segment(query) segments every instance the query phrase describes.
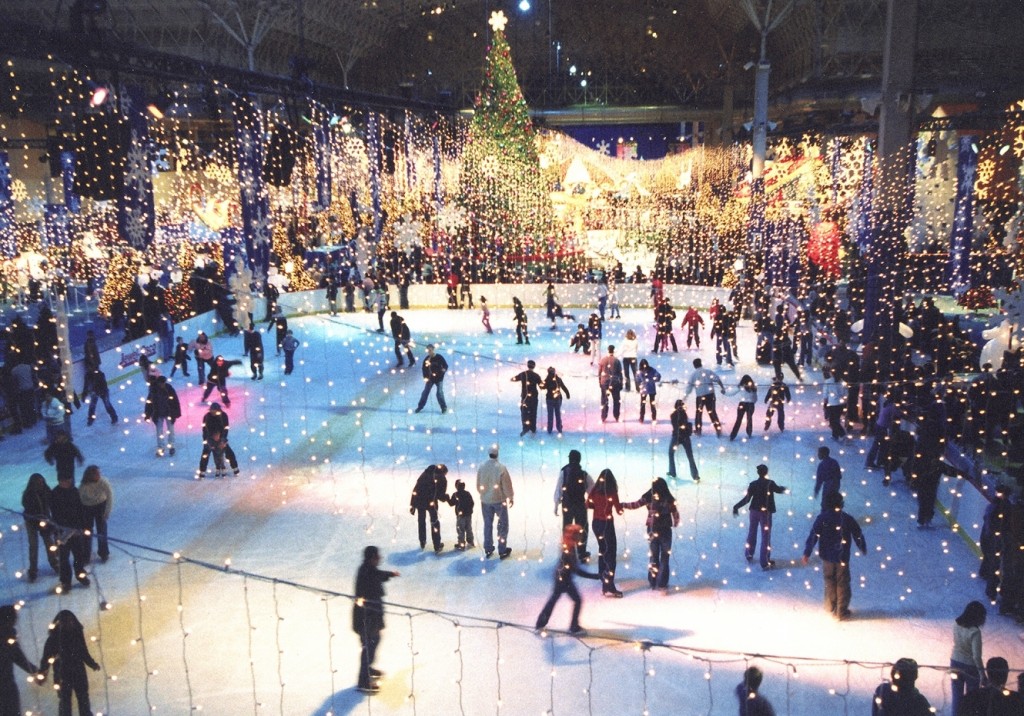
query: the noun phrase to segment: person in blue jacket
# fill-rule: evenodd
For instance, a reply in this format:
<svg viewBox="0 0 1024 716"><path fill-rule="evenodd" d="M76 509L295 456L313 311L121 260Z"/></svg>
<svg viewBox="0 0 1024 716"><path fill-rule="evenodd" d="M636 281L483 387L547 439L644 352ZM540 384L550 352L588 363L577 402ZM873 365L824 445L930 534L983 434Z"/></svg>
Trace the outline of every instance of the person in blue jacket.
<svg viewBox="0 0 1024 716"><path fill-rule="evenodd" d="M651 366L646 359L641 359L639 363L639 369L637 377L638 390L640 394L640 415L639 422L644 424L646 404L650 402L652 422L657 420L657 410L656 403L657 385L661 380L661 373Z"/></svg>
<svg viewBox="0 0 1024 716"><path fill-rule="evenodd" d="M867 546L859 523L843 510L844 500L841 492L828 492L825 499L825 506L814 522L806 542L802 562L806 566L816 543L818 545L818 553L823 562L824 594L825 608L840 620L848 619L851 614L849 607L851 595L849 566L851 543L855 543L862 554L866 554Z"/></svg>

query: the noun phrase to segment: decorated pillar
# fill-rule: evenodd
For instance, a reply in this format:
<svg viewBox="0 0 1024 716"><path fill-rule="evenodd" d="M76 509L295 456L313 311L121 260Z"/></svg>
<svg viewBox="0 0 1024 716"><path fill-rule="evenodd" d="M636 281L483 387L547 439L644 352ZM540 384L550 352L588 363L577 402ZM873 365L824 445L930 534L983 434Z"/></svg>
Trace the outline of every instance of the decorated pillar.
<svg viewBox="0 0 1024 716"><path fill-rule="evenodd" d="M240 97L233 103L233 115L241 206L243 241L247 263L263 276L267 275L271 243L271 232L269 200L265 190L262 173L264 156L263 135L263 123L259 112L249 97Z"/></svg>
<svg viewBox="0 0 1024 716"><path fill-rule="evenodd" d="M14 229L14 204L8 151L0 151L0 257L10 258L16 255L17 251L16 240Z"/></svg>
<svg viewBox="0 0 1024 716"><path fill-rule="evenodd" d="M152 180L149 158L149 135L143 90L137 87L129 87L122 99L122 108L128 131L128 139L123 188L117 198L118 234L134 249L145 252L155 237L155 210Z"/></svg>
<svg viewBox="0 0 1024 716"><path fill-rule="evenodd" d="M948 270L949 286L954 295L960 296L971 288L970 259L975 204L974 187L978 161L975 138L970 136L961 136L959 140L957 174L957 184L953 224L950 240Z"/></svg>

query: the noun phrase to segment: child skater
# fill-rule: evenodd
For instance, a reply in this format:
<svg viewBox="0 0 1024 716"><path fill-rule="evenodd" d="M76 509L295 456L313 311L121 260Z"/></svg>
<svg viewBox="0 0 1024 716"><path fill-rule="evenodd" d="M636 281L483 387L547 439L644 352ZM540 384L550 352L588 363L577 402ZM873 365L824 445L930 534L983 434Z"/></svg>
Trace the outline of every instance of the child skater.
<svg viewBox="0 0 1024 716"><path fill-rule="evenodd" d="M449 498L449 503L454 507L456 514L457 541L454 549L460 551L475 547L475 543L472 525L472 517L474 509L474 501L472 495L466 490L464 480L455 480L455 490Z"/></svg>
<svg viewBox="0 0 1024 716"><path fill-rule="evenodd" d="M486 297L482 295L479 298L482 314L481 321L488 334L494 334L490 323L490 311L488 306Z"/></svg>
<svg viewBox="0 0 1024 716"><path fill-rule="evenodd" d="M184 341L183 337L178 335L173 358L173 366L170 374L172 378L176 371L180 368L184 376L189 377L188 366L188 362L190 359L188 346Z"/></svg>
<svg viewBox="0 0 1024 716"><path fill-rule="evenodd" d="M561 555L555 569L553 590L550 597L536 621L536 629L541 630L546 626L557 601L562 594L567 594L573 602L573 608L569 633L578 635L585 633L579 622L582 600L574 580L574 574L589 579L600 579L600 575L583 570L579 565L577 552L582 540L582 526L574 523L565 526L563 531Z"/></svg>

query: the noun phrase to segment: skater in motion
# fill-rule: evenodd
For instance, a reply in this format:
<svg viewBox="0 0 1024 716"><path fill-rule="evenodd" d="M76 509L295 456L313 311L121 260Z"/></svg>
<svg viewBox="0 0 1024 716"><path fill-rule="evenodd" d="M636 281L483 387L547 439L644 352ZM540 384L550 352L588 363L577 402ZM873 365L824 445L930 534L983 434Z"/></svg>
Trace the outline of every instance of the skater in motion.
<svg viewBox="0 0 1024 716"><path fill-rule="evenodd" d="M778 377L773 377L772 383L767 390L764 402L768 405L765 418L764 430L768 432L774 416L777 414L777 424L780 432L785 432L785 405L791 402L791 393L788 386Z"/></svg>
<svg viewBox="0 0 1024 716"><path fill-rule="evenodd" d="M92 657L88 649L82 625L74 613L69 610L62 610L56 616L50 627L50 632L44 645L39 672L36 678L38 683L43 683L52 664L53 670L53 677L59 701L59 715L70 716L72 695L77 699L79 715L86 716L91 714L88 678L85 670L86 666L97 672L101 667Z"/></svg>
<svg viewBox="0 0 1024 716"><path fill-rule="evenodd" d="M554 572L553 592L536 620L536 629L541 630L546 627L555 605L562 594L567 594L573 603L572 615L569 630L571 634L581 634L586 632L578 621L583 601L574 580L575 575L590 579L599 579L599 575L583 570L579 565L577 553L582 534L582 526L575 524L569 524L563 529L561 553Z"/></svg>
<svg viewBox="0 0 1024 716"><path fill-rule="evenodd" d="M235 454L228 441L228 436L230 421L228 415L223 411L218 403L214 402L210 405L210 410L204 415L202 431L203 439L203 448L199 468L196 474L196 479L203 479L206 474L211 455L215 456L215 466L217 470L217 477L226 477L226 470L223 461L227 460L236 476L240 472ZM219 451L221 462L219 466L216 461L216 456Z"/></svg>
<svg viewBox="0 0 1024 716"><path fill-rule="evenodd" d="M674 497L670 491L664 478L658 477L653 480L651 488L642 495L639 500L622 504L623 509L635 509L646 506L648 511L646 523L649 545L649 560L648 579L651 589L659 589L667 592L670 573L669 564L672 546L672 530L679 525L679 515Z"/></svg>
<svg viewBox="0 0 1024 716"><path fill-rule="evenodd" d="M514 318L516 325L517 344L523 344L530 345L528 330L528 317L521 301L518 297L513 297L513 302Z"/></svg>
<svg viewBox="0 0 1024 716"><path fill-rule="evenodd" d="M242 364L240 360L227 360L222 356L218 355L211 366L207 375L206 387L201 400L205 402L216 387L225 407L230 407L231 403L226 387L226 383L227 379L230 375L230 369L234 366Z"/></svg>
<svg viewBox="0 0 1024 716"><path fill-rule="evenodd" d="M20 702L20 696L13 668L16 665L28 674L35 674L39 668L29 662L18 642L16 626L18 615L17 609L12 605L0 606L0 713L4 716L19 716L23 713Z"/></svg>
<svg viewBox="0 0 1024 716"><path fill-rule="evenodd" d="M409 329L407 324L403 317L399 315L396 311L391 311L390 328L394 342L394 350L396 358L396 368L403 368L403 350L410 368L416 364L416 360L411 348L411 338Z"/></svg>
<svg viewBox="0 0 1024 716"><path fill-rule="evenodd" d="M780 486L768 477L768 467L761 463L756 469L759 478L749 483L745 497L733 506L733 515L738 516L740 508L749 503L749 525L745 548L745 557L748 562L752 561L759 531L761 535L760 562L762 570L769 570L775 566L775 561L771 559L771 537L773 516L776 511L774 495L785 493L787 488Z"/></svg>
<svg viewBox="0 0 1024 716"><path fill-rule="evenodd" d="M378 682L383 673L372 667L384 627L384 611L383 607L384 583L392 578L400 576L399 572L379 569L381 558L379 549L375 546L367 546L364 550L363 561L358 570L355 587L355 598L353 606L353 629L359 636L361 644L360 666L357 684L357 689L364 693L377 693L380 689Z"/></svg>
<svg viewBox="0 0 1024 716"><path fill-rule="evenodd" d="M701 358L693 361L694 372L689 379L685 397L696 390L696 405L694 425L694 430L697 435L701 435L703 413L706 409L714 427L717 435L721 437L721 422L717 413L715 387L724 394L725 388L719 376L709 369L703 368Z"/></svg>
<svg viewBox="0 0 1024 716"><path fill-rule="evenodd" d="M675 408L670 418L672 427L672 434L669 449L669 470L667 474L671 477L677 477L675 455L679 446L683 447L688 461L691 477L696 482L700 481L699 471L695 462L692 448L691 437L693 430L692 425L688 417L683 400L679 399L675 401Z"/></svg>
<svg viewBox="0 0 1024 716"><path fill-rule="evenodd" d="M443 381L449 366L443 356L435 353L435 348L433 344L426 344L426 355L423 360L421 366L424 387L415 411L417 413L421 412L425 406L431 390L436 387L436 399L443 415L448 411L443 391Z"/></svg>

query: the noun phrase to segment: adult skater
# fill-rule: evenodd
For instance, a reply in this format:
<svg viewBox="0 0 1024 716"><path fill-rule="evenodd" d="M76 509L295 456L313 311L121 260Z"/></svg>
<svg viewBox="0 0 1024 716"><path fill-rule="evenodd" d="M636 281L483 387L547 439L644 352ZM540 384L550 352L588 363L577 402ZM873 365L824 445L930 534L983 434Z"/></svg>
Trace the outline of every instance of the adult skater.
<svg viewBox="0 0 1024 716"><path fill-rule="evenodd" d="M385 582L392 578L400 576L400 572L383 570L379 568L381 557L379 549L375 546L364 547L363 560L357 572L353 605L352 628L359 636L361 644L360 666L356 689L364 693L377 693L380 689L378 681L383 674L372 666L385 624L383 602Z"/></svg>
<svg viewBox="0 0 1024 716"><path fill-rule="evenodd" d="M674 334L673 327L673 323L677 314L667 299L663 297L656 308L655 315L657 327L655 344L653 352L667 351L669 342L671 342L673 352L678 352L678 348Z"/></svg>
<svg viewBox="0 0 1024 716"><path fill-rule="evenodd" d="M497 516L498 556L505 560L513 551L507 546L508 528L509 530L508 510L513 504L514 492L510 476L506 467L498 461L499 446L495 444L489 448L489 459L479 466L477 474L477 490L479 495L484 523L484 546L486 558L490 558L494 552L494 520Z"/></svg>
<svg viewBox="0 0 1024 716"><path fill-rule="evenodd" d="M722 393L726 392L724 386L719 376L709 369L703 367L701 359L697 358L693 362L694 371L689 379L684 397L688 397L691 392L696 392L696 404L694 428L696 434L701 436L703 411L707 410L709 417L713 424L717 435L721 437L721 422L716 411L716 402L715 385Z"/></svg>
<svg viewBox="0 0 1024 716"><path fill-rule="evenodd" d="M614 523L614 515L624 513L619 499L616 479L611 470L606 468L599 475L587 498L587 506L594 510L593 521L593 530L598 542L598 565L602 583L602 593L607 597L620 598L624 595L615 585L615 572L617 561L617 540Z"/></svg>
<svg viewBox="0 0 1024 716"><path fill-rule="evenodd" d="M566 385L553 366L548 369L541 386L545 391L546 397L547 419L547 431L550 435L553 429L557 430L558 434L562 434L562 424L561 409L563 398L567 400L571 397Z"/></svg>
<svg viewBox="0 0 1024 716"><path fill-rule="evenodd" d="M656 403L657 387L661 380L661 373L651 366L646 359L640 359L639 370L637 377L637 384L640 395L640 409L639 422L644 424L646 404L650 403L652 421L657 421L657 407Z"/></svg>
<svg viewBox="0 0 1024 716"><path fill-rule="evenodd" d="M58 482L51 494L51 514L57 530L57 535L60 589L63 594L71 590L72 573L83 586L88 587L91 583L85 570L88 560L86 539L83 533L87 528L85 512L78 489L68 477Z"/></svg>
<svg viewBox="0 0 1024 716"><path fill-rule="evenodd" d="M85 389L83 398L87 398L89 403L87 425L92 425L95 420L96 411L98 402L102 401L112 424L117 424L119 418L110 400L109 389L106 377L102 370L96 368L87 375L85 381Z"/></svg>
<svg viewBox="0 0 1024 716"><path fill-rule="evenodd" d="M716 359L717 365L721 366L724 360L730 367L734 365L734 360L732 348L732 334L735 330L733 317L730 311L720 306L713 316L711 330L708 337L716 339Z"/></svg>
<svg viewBox="0 0 1024 716"><path fill-rule="evenodd" d="M230 420L226 412L222 410L219 403L213 402L203 418L202 427L203 448L199 466L196 475L196 479L205 479L209 460L215 449L220 449L218 445L223 444L224 453L236 477L240 472L236 456L233 450L227 442L228 434L230 427Z"/></svg>
<svg viewBox="0 0 1024 716"><path fill-rule="evenodd" d="M751 666L744 671L743 680L736 688L736 693L739 704L739 716L775 716L774 708L768 700L758 692L763 680L763 673L757 666Z"/></svg>
<svg viewBox="0 0 1024 716"><path fill-rule="evenodd" d="M243 356L248 356L250 360L251 380L262 380L264 372L264 349L262 335L251 321L243 333Z"/></svg>
<svg viewBox="0 0 1024 716"><path fill-rule="evenodd" d="M202 398L202 402L206 401L214 389L216 388L225 407L229 408L231 404L229 395L226 388L226 382L230 374L230 369L234 366L242 364L240 360L227 360L219 354L214 361L208 372L206 386Z"/></svg>
<svg viewBox="0 0 1024 716"><path fill-rule="evenodd" d="M892 665L889 681L884 681L876 688L872 702L872 716L930 716L933 712L928 701L917 689L915 684L918 677L918 663L912 658L901 658Z"/></svg>
<svg viewBox="0 0 1024 716"><path fill-rule="evenodd" d="M189 348L193 351L197 367L197 384L204 384L206 380L206 372L213 358L213 344L205 332L200 331L197 335L195 340L189 344Z"/></svg>
<svg viewBox="0 0 1024 716"><path fill-rule="evenodd" d="M695 342L697 350L700 350L700 329L704 322L698 311L692 306L690 306L683 318L682 325L686 327L686 346L689 351L691 344Z"/></svg>
<svg viewBox="0 0 1024 716"><path fill-rule="evenodd" d="M631 387L630 376L632 372L633 381L637 384L639 391L639 383L637 379L637 371L638 341L636 333L633 329L628 329L619 348L624 373L625 391L630 393Z"/></svg>
<svg viewBox="0 0 1024 716"><path fill-rule="evenodd" d="M669 567L672 547L672 530L679 525L679 515L674 497L670 491L664 478L659 477L653 479L651 487L638 500L621 504L624 509L636 509L645 506L648 511L646 523L649 546L649 560L648 579L651 589L659 589L667 592L670 573Z"/></svg>
<svg viewBox="0 0 1024 716"><path fill-rule="evenodd" d="M520 383L521 393L520 406L521 422L522 428L520 438L530 432L536 434L536 423L539 400L539 389L542 381L540 377L534 370L536 363L530 359L527 363L527 369L512 377L510 381Z"/></svg>
<svg viewBox="0 0 1024 716"><path fill-rule="evenodd" d="M173 364L170 375L172 378L178 369L181 369L185 377L189 377L188 367L188 363L191 359L188 352L189 348L182 337L178 336L174 351Z"/></svg>
<svg viewBox="0 0 1024 716"><path fill-rule="evenodd" d="M276 355L281 356L283 342L288 330L288 323L287 319L280 308L277 308L275 312L268 321L268 327L273 326L275 330L275 337Z"/></svg>
<svg viewBox="0 0 1024 716"><path fill-rule="evenodd" d="M842 441L846 436L846 431L843 425L843 411L846 405L848 392L845 384L841 381L836 373L829 371L824 377L823 387L824 391L824 409L833 440Z"/></svg>
<svg viewBox="0 0 1024 716"><path fill-rule="evenodd" d="M19 691L15 677L13 667L17 666L27 673L35 675L39 668L28 661L18 642L16 627L18 612L14 605L0 606L0 716L22 716Z"/></svg>
<svg viewBox="0 0 1024 716"><path fill-rule="evenodd" d="M679 446L683 447L688 461L691 477L696 482L700 481L699 471L695 462L692 449L691 438L693 428L688 417L683 400L679 399L675 403L674 410L670 417L672 428L669 449L669 464L668 477L677 477L676 470L675 454Z"/></svg>
<svg viewBox="0 0 1024 716"><path fill-rule="evenodd" d="M409 329L407 324L403 317L399 315L396 311L391 311L390 328L394 342L394 350L396 357L396 368L403 368L403 349L408 360L409 367L416 365L416 360L411 348L411 338Z"/></svg>
<svg viewBox="0 0 1024 716"><path fill-rule="evenodd" d="M951 692L952 713L960 714L960 706L964 696L980 687L984 668L983 655L983 644L981 628L987 621L987 610L980 601L970 601L956 619L953 628L953 645L950 662Z"/></svg>
<svg viewBox="0 0 1024 716"><path fill-rule="evenodd" d="M577 551L582 529L579 525L571 524L563 529L561 554L555 569L553 591L538 617L535 625L538 630L545 629L555 605L562 594L567 594L573 602L573 608L569 632L573 634L585 633L579 622L582 600L574 579L575 574L590 579L598 579L599 575L585 571L578 564Z"/></svg>
<svg viewBox="0 0 1024 716"><path fill-rule="evenodd" d="M530 344L528 330L528 317L521 301L518 297L513 297L513 302L514 318L516 325L517 344Z"/></svg>
<svg viewBox="0 0 1024 716"><path fill-rule="evenodd" d="M818 553L823 563L824 597L825 608L840 621L851 617L849 606L851 596L849 563L851 544L855 543L862 554L866 554L867 546L859 523L843 510L844 498L840 492L831 492L825 501L825 507L815 520L806 542L801 564L807 565L814 546L818 543Z"/></svg>
<svg viewBox="0 0 1024 716"><path fill-rule="evenodd" d="M796 364L793 344L786 329L782 329L775 337L772 346L772 363L775 376L781 379L783 377L782 366L785 365L789 367L799 382L803 382L801 374Z"/></svg>
<svg viewBox="0 0 1024 716"><path fill-rule="evenodd" d="M608 345L608 354L601 359L598 368L599 385L601 392L601 416L602 422L606 422L609 410L609 396L612 401L612 413L615 421L618 422L620 418L620 411L621 393L623 382L623 375L622 364L615 355L615 345Z"/></svg>
<svg viewBox="0 0 1024 716"><path fill-rule="evenodd" d="M765 401L767 405L764 430L768 431L771 425L773 417L777 414L777 422L780 432L785 432L785 405L791 402L791 393L788 387L781 378L773 377L771 384L766 392Z"/></svg>
<svg viewBox="0 0 1024 716"><path fill-rule="evenodd" d="M375 292L374 303L376 310L378 325L377 333L385 333L383 321L389 306L389 293L387 285L382 278L380 278Z"/></svg>
<svg viewBox="0 0 1024 716"><path fill-rule="evenodd" d="M586 329L588 342L590 347L591 361L591 365L593 365L595 357L600 355L601 351L603 335L603 319L593 312L589 317Z"/></svg>
<svg viewBox="0 0 1024 716"><path fill-rule="evenodd" d="M289 329L286 334L282 342L282 349L285 359L284 371L285 375L290 375L294 369L294 355L300 344L299 340L294 336L293 331Z"/></svg>
<svg viewBox="0 0 1024 716"><path fill-rule="evenodd" d="M589 525L587 507L587 496L595 485L594 480L581 466L581 453L573 448L568 455L568 462L560 471L556 483L554 497L556 515L561 515L563 525L576 524L582 528L578 554L580 561L587 562L590 557L587 547Z"/></svg>
<svg viewBox="0 0 1024 716"><path fill-rule="evenodd" d="M734 441L738 434L744 419L746 419L746 432L749 439L752 435L752 420L755 406L758 400L757 385L747 373L741 377L738 387L740 398L738 403L736 419L730 433L730 441Z"/></svg>
<svg viewBox="0 0 1024 716"><path fill-rule="evenodd" d="M779 485L768 477L768 467L760 463L756 469L759 478L749 483L744 498L733 506L733 515L737 516L741 507L749 503L749 525L745 548L745 557L748 562L752 562L759 532L761 536L759 561L762 570L771 570L775 565L775 561L771 559L771 540L773 516L776 511L775 494L784 494L788 489Z"/></svg>
<svg viewBox="0 0 1024 716"><path fill-rule="evenodd" d="M822 498L821 509L825 510L825 501L829 492L841 492L842 469L836 459L830 456L830 449L826 446L819 446L817 453L819 461L816 471L816 476L813 496L817 498L820 493Z"/></svg>
<svg viewBox="0 0 1024 716"><path fill-rule="evenodd" d="M75 477L75 464L82 465L84 461L84 457L78 448L71 440L70 436L64 432L58 432L54 441L45 450L43 456L47 463L56 466L56 476L58 481L66 479L74 485Z"/></svg>
<svg viewBox="0 0 1024 716"><path fill-rule="evenodd" d="M609 293L609 289L607 276L603 276L598 282L595 289L595 296L597 300L599 317L602 322L605 320L607 306Z"/></svg>
<svg viewBox="0 0 1024 716"><path fill-rule="evenodd" d="M38 557L40 538L42 539L44 554L54 572L59 572L54 531L51 514L51 490L42 474L34 472L29 478L22 496L23 517L27 536L29 564L27 579L31 584L38 578Z"/></svg>
<svg viewBox="0 0 1024 716"><path fill-rule="evenodd" d="M163 457L166 450L169 455L174 456L175 452L175 421L181 417L181 408L177 393L165 376L158 376L150 385L144 410L144 418L154 423L157 441L156 456Z"/></svg>
<svg viewBox="0 0 1024 716"><path fill-rule="evenodd" d="M444 545L441 540L438 513L438 502L449 502L449 497L447 493L447 479L448 467L443 464L429 465L420 475L415 485L410 501L410 515L417 515L418 525L418 536L421 549L425 549L427 540L426 519L429 515L432 542L435 553L440 553L443 549Z"/></svg>
<svg viewBox="0 0 1024 716"><path fill-rule="evenodd" d="M70 716L72 696L76 698L80 716L88 716L92 714L89 693L88 677L85 670L86 665L94 671L100 670L100 665L94 660L89 652L82 625L74 613L69 610L62 610L56 616L50 626L50 631L45 643L40 661L40 670L35 679L41 684L45 680L48 670L53 667L53 679L59 702L58 713L62 716Z"/></svg>
<svg viewBox="0 0 1024 716"><path fill-rule="evenodd" d="M79 493L83 507L86 525L90 534L85 536L86 546L83 548L87 563L91 561L92 545L92 535L97 536L97 555L102 563L107 563L109 556L108 534L107 526L114 501L114 493L110 484L101 474L99 467L95 465L88 465L83 473Z"/></svg>
<svg viewBox="0 0 1024 716"><path fill-rule="evenodd" d="M481 322L485 329L487 334L493 334L493 332L490 321L490 310L488 306L486 296L480 295L479 300L481 311Z"/></svg>
<svg viewBox="0 0 1024 716"><path fill-rule="evenodd" d="M431 390L436 387L436 399L443 415L448 411L443 391L443 381L449 366L442 355L435 353L435 345L427 344L425 348L426 354L422 361L421 368L424 385L415 413L421 412L425 406Z"/></svg>

